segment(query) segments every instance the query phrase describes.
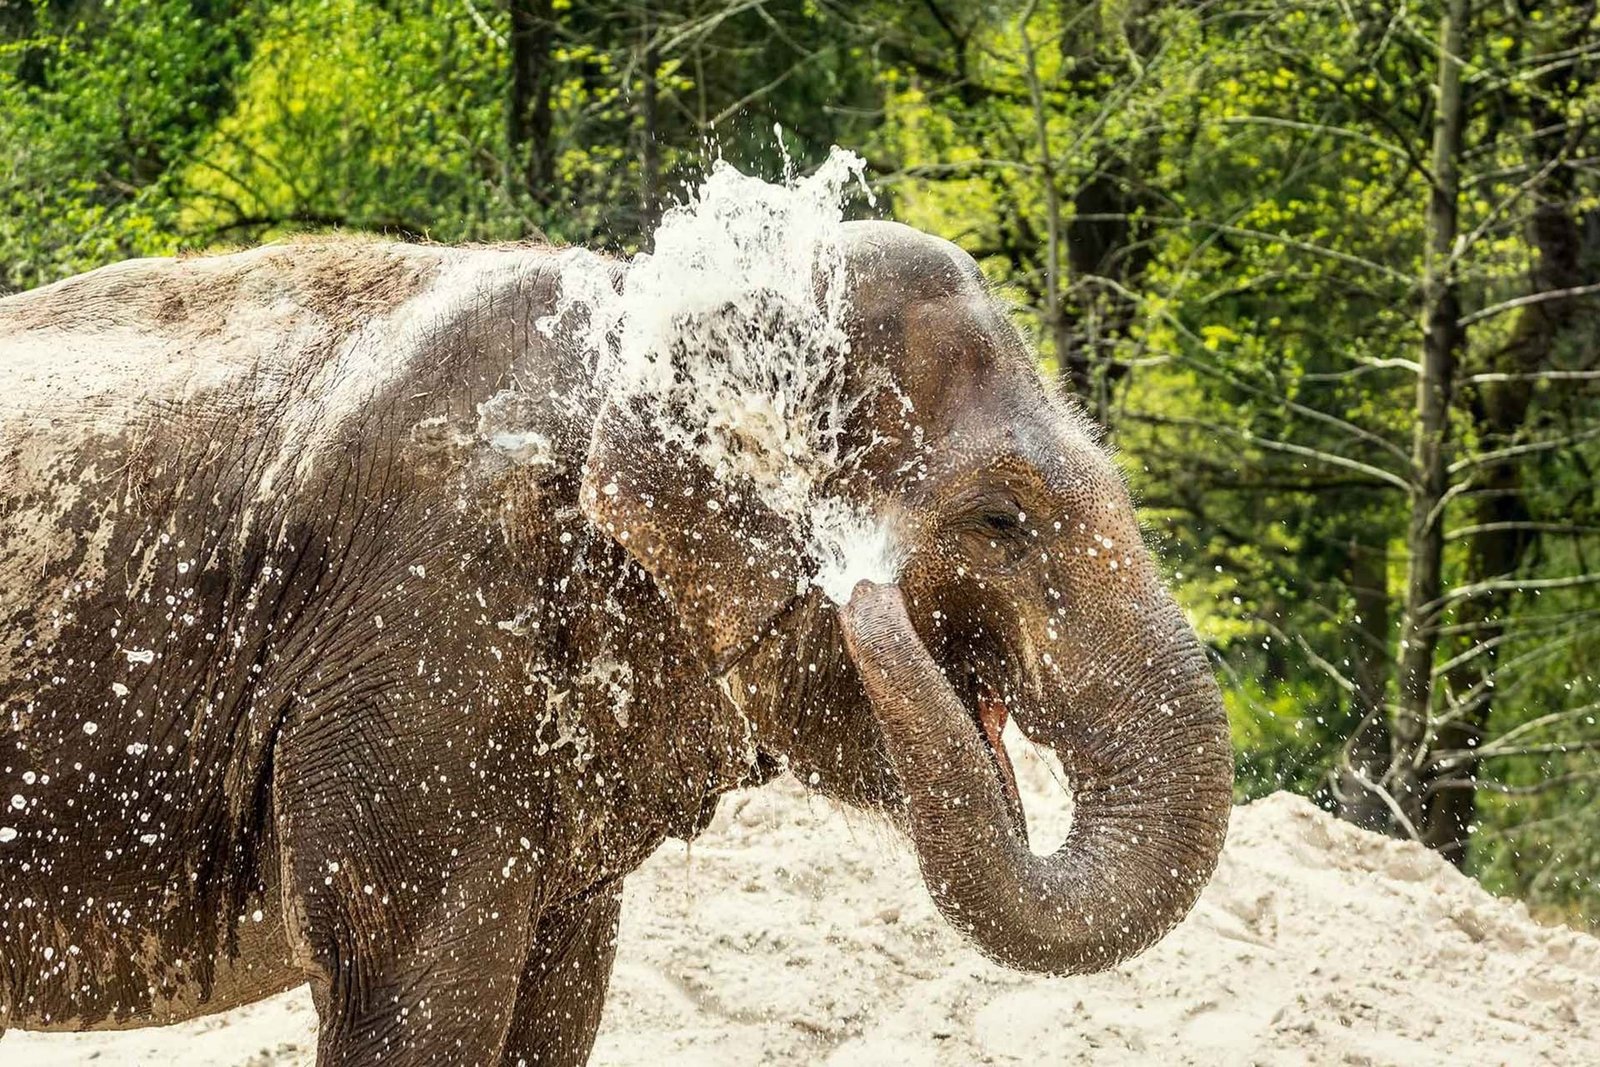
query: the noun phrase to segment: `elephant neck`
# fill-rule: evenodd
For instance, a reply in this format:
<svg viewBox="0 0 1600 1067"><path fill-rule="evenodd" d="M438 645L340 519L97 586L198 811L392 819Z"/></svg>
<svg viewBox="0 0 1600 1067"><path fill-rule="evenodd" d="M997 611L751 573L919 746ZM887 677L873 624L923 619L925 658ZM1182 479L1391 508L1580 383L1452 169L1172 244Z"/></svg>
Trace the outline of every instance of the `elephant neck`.
<svg viewBox="0 0 1600 1067"><path fill-rule="evenodd" d="M750 730L757 761L742 785L761 785L789 770L802 785L855 807L896 816L900 809L901 792L889 769L882 738L854 669L846 659L836 609L815 589L786 614L720 678L723 694Z"/></svg>

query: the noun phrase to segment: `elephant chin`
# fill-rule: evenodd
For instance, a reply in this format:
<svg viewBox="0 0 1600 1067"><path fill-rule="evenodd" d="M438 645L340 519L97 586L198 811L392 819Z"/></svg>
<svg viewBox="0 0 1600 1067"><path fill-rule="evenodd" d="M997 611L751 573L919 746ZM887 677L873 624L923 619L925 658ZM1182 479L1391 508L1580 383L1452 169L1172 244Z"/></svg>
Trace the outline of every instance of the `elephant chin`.
<svg viewBox="0 0 1600 1067"><path fill-rule="evenodd" d="M906 797L908 828L925 883L944 917L993 960L1024 970L1065 975L1103 970L1147 948L1186 915L1209 877L1222 844L1231 800L1231 756L1220 698L1194 637L1174 607L1161 631L1174 647L1159 658L1171 683L1150 707L1048 708L1043 720L1062 724L1061 736L1033 738L1056 750L1072 774L1076 813L1068 838L1052 856L1032 854L1015 785L1000 737L1005 707L981 690L974 709L963 703L915 631L899 588L862 581L840 614L846 643L883 731L889 757ZM1116 692L1144 693L1145 686L1129 685Z"/></svg>

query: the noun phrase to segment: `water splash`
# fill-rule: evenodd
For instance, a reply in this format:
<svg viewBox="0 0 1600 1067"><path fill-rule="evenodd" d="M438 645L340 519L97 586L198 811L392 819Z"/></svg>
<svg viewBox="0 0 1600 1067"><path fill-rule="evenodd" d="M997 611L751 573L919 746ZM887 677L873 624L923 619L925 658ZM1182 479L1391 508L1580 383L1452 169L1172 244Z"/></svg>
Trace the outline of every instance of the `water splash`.
<svg viewBox="0 0 1600 1067"><path fill-rule="evenodd" d="M870 391L883 385L846 366L851 344L845 327L848 299L842 206L852 184L866 190L861 157L836 147L816 173L796 179L788 165L782 183L763 182L720 160L690 199L667 212L654 236L654 250L620 265L579 249L564 255L561 265L562 295L554 314L539 323L541 330L572 329L594 358L597 387L620 406L646 412L651 428L668 443L700 458L723 485L750 492L792 526L814 569L811 580L836 602L844 603L857 579L892 581L902 560L893 538L872 515L828 491L859 453L842 435L849 415Z"/></svg>
<svg viewBox="0 0 1600 1067"><path fill-rule="evenodd" d="M818 569L811 581L836 604L846 604L856 584L863 579L885 584L895 582L906 554L889 529L868 514L835 497L821 497L812 504L808 550Z"/></svg>

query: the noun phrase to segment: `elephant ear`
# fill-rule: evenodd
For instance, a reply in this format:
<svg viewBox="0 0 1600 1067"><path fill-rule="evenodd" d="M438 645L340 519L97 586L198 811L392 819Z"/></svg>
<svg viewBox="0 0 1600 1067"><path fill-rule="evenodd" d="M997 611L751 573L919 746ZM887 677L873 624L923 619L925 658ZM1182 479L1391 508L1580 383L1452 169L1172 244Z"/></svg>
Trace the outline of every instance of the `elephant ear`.
<svg viewBox="0 0 1600 1067"><path fill-rule="evenodd" d="M682 445L667 441L644 411L644 402L607 399L597 420L580 490L580 505L587 518L612 536L647 571L672 605L707 667L723 673L803 591L807 575L799 543L792 528L758 500L748 485L730 485Z"/></svg>

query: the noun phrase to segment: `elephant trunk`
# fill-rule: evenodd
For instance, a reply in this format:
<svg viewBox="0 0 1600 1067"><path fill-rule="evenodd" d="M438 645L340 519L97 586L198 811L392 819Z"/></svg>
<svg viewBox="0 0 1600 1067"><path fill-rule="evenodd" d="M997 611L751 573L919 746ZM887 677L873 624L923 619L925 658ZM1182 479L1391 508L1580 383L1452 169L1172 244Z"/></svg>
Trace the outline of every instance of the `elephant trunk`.
<svg viewBox="0 0 1600 1067"><path fill-rule="evenodd" d="M1187 914L1211 873L1223 840L1231 797L1231 756L1220 697L1195 636L1169 599L1142 628L1146 639L1131 667L1142 677L1088 686L1099 704L1091 707L1075 698L1048 703L1027 733L1059 752L1071 775L1075 806L1070 836L1052 856L1035 856L1005 792L984 734L917 634L899 588L862 581L841 616L846 642L884 732L890 759L906 795L910 833L925 882L942 914L990 957L1006 965L1034 972L1069 974L1102 971L1148 947ZM1104 674L1109 663L1084 666Z"/></svg>

